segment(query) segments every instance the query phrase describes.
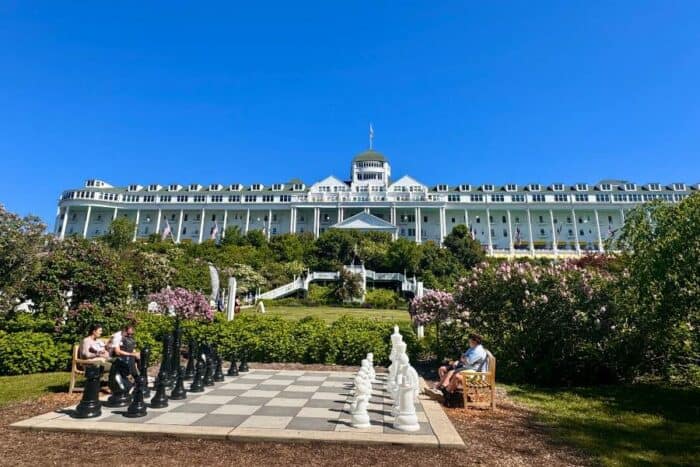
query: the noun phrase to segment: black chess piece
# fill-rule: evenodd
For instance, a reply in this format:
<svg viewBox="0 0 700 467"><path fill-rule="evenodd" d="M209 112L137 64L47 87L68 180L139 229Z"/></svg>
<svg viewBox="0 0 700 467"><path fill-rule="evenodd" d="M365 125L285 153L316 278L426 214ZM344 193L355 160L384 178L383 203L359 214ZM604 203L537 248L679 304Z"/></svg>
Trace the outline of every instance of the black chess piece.
<svg viewBox="0 0 700 467"><path fill-rule="evenodd" d="M194 340L190 339L188 346L188 360L184 376L184 380L192 380L194 376L196 363L196 344Z"/></svg>
<svg viewBox="0 0 700 467"><path fill-rule="evenodd" d="M130 404L130 400L129 392L131 388L131 384L128 379L128 376L130 372L129 363L124 361L120 356L113 361L110 371L108 385L112 393L105 405L111 407L124 407Z"/></svg>
<svg viewBox="0 0 700 467"><path fill-rule="evenodd" d="M155 387L155 394L151 400L150 403L151 408L163 408L168 406L168 397L167 397L164 373L160 373L157 379Z"/></svg>
<svg viewBox="0 0 700 467"><path fill-rule="evenodd" d="M215 385L213 377L214 371L215 371L214 362L210 354L205 363L205 369L203 381L204 386L213 386Z"/></svg>
<svg viewBox="0 0 700 467"><path fill-rule="evenodd" d="M127 410L123 415L130 418L142 417L147 415L147 407L144 401L144 395L142 387L143 385L147 385L147 377L142 374L136 379L136 383L134 387L134 392L133 399Z"/></svg>
<svg viewBox="0 0 700 467"><path fill-rule="evenodd" d="M164 385L169 388L172 387L172 381L170 378L170 368L172 360L173 342L173 336L170 334L165 334L163 337L163 351L159 373L158 377L162 380Z"/></svg>
<svg viewBox="0 0 700 467"><path fill-rule="evenodd" d="M82 398L75 411L75 418L93 418L101 415L101 401L99 400L100 380L103 368L99 365L90 365L85 368L85 373L86 381Z"/></svg>
<svg viewBox="0 0 700 467"><path fill-rule="evenodd" d="M151 397L151 391L148 384L148 369L150 361L150 348L144 347L140 353L140 358L138 367L139 369L139 374L145 378L144 382L141 386L141 390L143 394L144 399Z"/></svg>
<svg viewBox="0 0 700 467"><path fill-rule="evenodd" d="M236 357L235 353L232 352L231 357L231 364L228 370L227 375L230 376L238 376L239 374L236 362Z"/></svg>
<svg viewBox="0 0 700 467"><path fill-rule="evenodd" d="M249 370L247 360L248 356L247 354L247 350L243 350L241 354L241 361L238 369L240 373L241 372L248 372Z"/></svg>
<svg viewBox="0 0 700 467"><path fill-rule="evenodd" d="M170 381L174 382L177 377L178 370L180 366L181 354L181 348L182 330L180 326L180 321L176 318L174 331L173 332L172 344L171 357L169 369L169 377Z"/></svg>
<svg viewBox="0 0 700 467"><path fill-rule="evenodd" d="M189 392L196 393L203 392L204 390L203 380L204 364L203 360L197 360L195 371L194 375L193 380L190 386Z"/></svg>
<svg viewBox="0 0 700 467"><path fill-rule="evenodd" d="M221 382L225 381L225 378L222 367L222 360L218 353L216 346L212 347L213 361L215 365L215 370L213 376L214 382Z"/></svg>
<svg viewBox="0 0 700 467"><path fill-rule="evenodd" d="M170 396L170 399L175 400L181 400L186 399L187 395L186 396L186 391L184 385L184 369L180 366L178 373L175 384Z"/></svg>

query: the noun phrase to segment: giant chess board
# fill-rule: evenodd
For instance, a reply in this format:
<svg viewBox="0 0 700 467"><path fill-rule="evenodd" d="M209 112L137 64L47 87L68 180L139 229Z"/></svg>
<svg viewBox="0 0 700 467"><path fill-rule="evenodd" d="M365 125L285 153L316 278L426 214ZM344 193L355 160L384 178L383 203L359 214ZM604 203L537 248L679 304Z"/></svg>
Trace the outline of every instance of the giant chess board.
<svg viewBox="0 0 700 467"><path fill-rule="evenodd" d="M368 411L371 421L371 427L358 429L351 426L350 404L352 399L354 373L252 369L235 377L226 377L226 381L205 388L204 393L188 393L186 400L169 402L167 407L159 409L148 408L147 416L139 418L128 418L123 415L127 408L111 408L103 406L99 418L79 419L72 416L73 408L46 414L16 423L13 427L51 430L155 433L248 440L320 440L377 443L398 443L462 447L463 442L438 404L422 397L416 407L420 430L413 432L404 432L393 428L392 402L385 388L386 374L377 374L378 383L374 383Z"/></svg>

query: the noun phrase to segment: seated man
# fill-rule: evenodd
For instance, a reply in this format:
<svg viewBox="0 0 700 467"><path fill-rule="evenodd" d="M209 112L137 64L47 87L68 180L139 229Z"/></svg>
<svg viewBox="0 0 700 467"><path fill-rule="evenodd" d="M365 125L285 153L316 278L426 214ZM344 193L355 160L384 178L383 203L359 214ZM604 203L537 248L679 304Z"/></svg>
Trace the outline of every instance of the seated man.
<svg viewBox="0 0 700 467"><path fill-rule="evenodd" d="M106 350L105 345L99 338L101 337L103 330L102 326L99 324L93 324L89 329L89 335L82 340L79 350L79 355L81 359L88 360L100 365L107 370L111 369L111 364L109 360L110 356L108 351Z"/></svg>
<svg viewBox="0 0 700 467"><path fill-rule="evenodd" d="M134 338L134 325L126 325L123 329L113 334L108 345L111 354L114 358L114 366L113 370L117 372L120 376L122 381L130 388L131 384L128 379L128 376L138 377L138 371L136 366L136 362L140 357L139 353L135 352L136 342Z"/></svg>
<svg viewBox="0 0 700 467"><path fill-rule="evenodd" d="M447 388L448 391L453 392L456 386L453 376L462 372L469 371L474 372L480 369L487 357L486 352L481 344L482 338L477 334L470 334L468 340L469 348L464 354L460 356L459 362L452 362L448 365L439 368L440 381L436 385L436 389Z"/></svg>

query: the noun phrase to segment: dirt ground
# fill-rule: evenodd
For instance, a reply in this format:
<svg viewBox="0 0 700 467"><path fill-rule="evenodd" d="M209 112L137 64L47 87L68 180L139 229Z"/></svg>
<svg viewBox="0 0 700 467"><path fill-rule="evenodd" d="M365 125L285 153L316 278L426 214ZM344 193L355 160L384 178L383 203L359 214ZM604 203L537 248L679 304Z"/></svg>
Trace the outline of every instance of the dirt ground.
<svg viewBox="0 0 700 467"><path fill-rule="evenodd" d="M410 447L402 446L366 446L335 443L307 442L238 442L218 440L180 439L165 436L149 437L126 436L122 437L98 434L28 431L12 430L8 425L16 421L74 404L79 400L80 394L47 394L38 400L13 404L0 409L0 465L85 465L89 464L126 465L304 465L316 466L327 465L379 466L402 465L502 465L506 466L535 465L590 465L590 460L569 447L554 442L544 428L536 425L532 420L532 413L508 400L503 393L499 393L498 408L494 411L454 409L444 409L467 445L467 450ZM256 368L304 369L313 370L344 369L338 366L270 364L250 366Z"/></svg>

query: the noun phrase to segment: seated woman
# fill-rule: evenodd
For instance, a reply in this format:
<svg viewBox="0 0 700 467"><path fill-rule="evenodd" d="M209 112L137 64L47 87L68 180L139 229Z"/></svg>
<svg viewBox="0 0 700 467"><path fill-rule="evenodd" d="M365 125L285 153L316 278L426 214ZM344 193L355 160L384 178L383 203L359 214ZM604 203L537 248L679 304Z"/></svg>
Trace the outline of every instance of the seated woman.
<svg viewBox="0 0 700 467"><path fill-rule="evenodd" d="M109 353L106 349L104 343L98 339L102 336L103 329L100 324L92 324L89 329L89 334L82 340L79 351L80 357L82 359L91 361L102 366L105 370L109 370L111 366Z"/></svg>
<svg viewBox="0 0 700 467"><path fill-rule="evenodd" d="M447 383L445 387L448 392L454 392L460 384L464 382L464 379L470 377L470 374L475 374L482 370L487 360L487 355L486 351L482 345L482 337L477 334L469 334L469 349L462 355L464 365L445 378Z"/></svg>

